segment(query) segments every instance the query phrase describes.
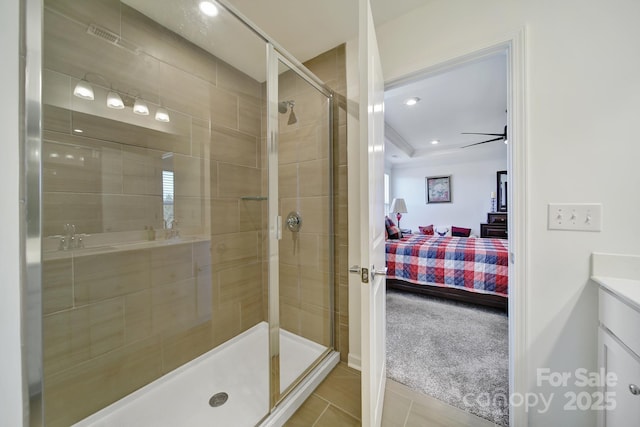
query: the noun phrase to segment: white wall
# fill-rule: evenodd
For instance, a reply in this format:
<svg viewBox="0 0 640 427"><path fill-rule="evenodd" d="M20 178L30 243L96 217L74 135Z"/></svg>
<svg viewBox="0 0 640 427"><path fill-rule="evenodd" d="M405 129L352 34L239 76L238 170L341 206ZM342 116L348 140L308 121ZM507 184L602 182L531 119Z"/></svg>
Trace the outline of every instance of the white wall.
<svg viewBox="0 0 640 427"><path fill-rule="evenodd" d="M640 224L637 213L640 209L637 189L640 185L640 148L636 123L640 113L640 82L637 71L640 67L640 26L637 22L640 4L637 0L567 0L563 1L549 0L436 0L413 12L377 28L386 80L391 80L511 38L514 32L526 26L526 62L528 169L527 219L528 267L526 289L529 390L535 392L556 393L549 413L528 412L529 426L551 425L595 426L595 413L588 411L563 411L566 390L584 391L571 383L569 388L545 388L536 386L536 368L545 366L553 371L573 372L580 367L596 370L597 295L595 286L589 279L589 262L592 251L640 254ZM548 202L602 202L604 207L603 231L599 233L547 231L546 215Z"/></svg>
<svg viewBox="0 0 640 427"><path fill-rule="evenodd" d="M1 345L0 382L0 425L22 427L22 378L20 318L20 218L19 167L20 163L19 146L19 128L20 122L19 107L20 68L19 35L19 1L0 1L0 26L2 33L0 40L0 50L2 57L0 68L0 97L3 101L0 105L0 120L2 155L2 167L0 167L0 180L2 184L0 216L0 222L3 226L0 248L0 341Z"/></svg>
<svg viewBox="0 0 640 427"><path fill-rule="evenodd" d="M402 214L401 225L403 229L409 228L415 233L419 233L418 226L430 225L447 227L458 226L472 229L472 234L480 236L480 223L486 223L487 212L491 210L491 191L496 192L496 172L507 168L506 152L503 158L468 162L457 162L442 164L434 164L430 161L408 166L394 166L391 173L391 198L404 198L407 205L408 213ZM451 186L452 202L426 204L425 187L425 177L430 176L447 176L451 175ZM393 212L390 216L396 222L396 216Z"/></svg>

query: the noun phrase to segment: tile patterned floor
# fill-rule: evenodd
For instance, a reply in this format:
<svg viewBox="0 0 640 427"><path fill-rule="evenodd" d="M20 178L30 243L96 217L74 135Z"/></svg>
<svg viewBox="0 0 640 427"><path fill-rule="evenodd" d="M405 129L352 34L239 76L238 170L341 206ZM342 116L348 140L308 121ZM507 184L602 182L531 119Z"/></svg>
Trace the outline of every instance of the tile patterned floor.
<svg viewBox="0 0 640 427"><path fill-rule="evenodd" d="M361 426L360 414L361 410L360 373L341 362L284 426L289 427L342 427ZM418 393L395 381L387 380L383 413L382 427L495 427L493 423L463 411L431 397Z"/></svg>

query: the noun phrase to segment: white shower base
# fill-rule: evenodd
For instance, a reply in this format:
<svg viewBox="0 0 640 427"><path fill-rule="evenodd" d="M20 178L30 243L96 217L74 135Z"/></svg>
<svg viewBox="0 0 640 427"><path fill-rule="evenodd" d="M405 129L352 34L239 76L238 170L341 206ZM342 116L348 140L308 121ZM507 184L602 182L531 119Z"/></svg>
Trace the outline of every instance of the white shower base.
<svg viewBox="0 0 640 427"><path fill-rule="evenodd" d="M191 426L256 426L269 410L269 389L268 324L263 322L96 413L74 425L80 427L134 427L149 426L158 427ZM284 330L280 330L280 358L281 390L287 389L327 348ZM312 392L338 361L338 353L334 352L296 389L263 424L271 426L282 425ZM217 392L226 392L229 396L228 401L220 407L211 407L208 400Z"/></svg>

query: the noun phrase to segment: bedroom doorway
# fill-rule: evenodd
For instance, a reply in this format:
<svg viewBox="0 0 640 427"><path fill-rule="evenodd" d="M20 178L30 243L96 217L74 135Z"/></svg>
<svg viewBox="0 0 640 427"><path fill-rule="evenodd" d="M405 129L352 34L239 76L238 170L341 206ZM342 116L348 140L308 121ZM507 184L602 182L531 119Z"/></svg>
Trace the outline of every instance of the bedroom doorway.
<svg viewBox="0 0 640 427"><path fill-rule="evenodd" d="M519 35L512 40L417 72L408 77L388 82L385 88L385 133L388 164L385 169L390 176L390 200L403 198L407 207L401 214L403 230L410 236L429 231L448 238L452 231L465 233L481 242L496 236L486 230L492 224L502 227L506 262L501 269L508 279L509 291L504 306L509 308L501 320L499 311L466 304L473 298L467 298L467 303L455 303L444 310L463 312L469 308L473 314L490 318L474 322L496 321L498 326L489 335L500 335L505 351L493 359L502 357L501 364L506 370L500 390L489 380L494 390L456 391L463 410L471 400L488 411L483 414L475 409L469 411L501 425L512 425L524 415L517 408L501 413L486 403L492 401L508 409L509 395L521 390L523 371L524 322L522 282L523 262L514 265L515 253L520 254L520 261L524 261L524 211L525 189L523 114L522 39ZM488 99L476 113L465 111L472 116L466 123L460 116L446 117L444 112L455 103L456 93L447 97L443 84L451 74L466 74L466 78L456 86L458 94L483 81L482 73L492 73L490 80L479 93ZM404 130L404 125L411 126L412 109L425 101L436 105L433 119L442 125L431 133L420 134L424 145L416 144ZM406 283L401 293L392 290L388 294L388 340L391 339L394 305L402 306L403 315L414 302L419 308L434 302L407 290L416 283ZM429 205L429 182L431 178L448 178L449 202ZM436 103L431 95L410 94L411 85L428 85L444 101ZM389 93L398 101L410 101L414 106L400 105L394 121L394 107L386 100ZM421 367L408 361L407 383L413 381ZM499 184L497 172L507 170L507 185ZM463 94L462 104L468 109L477 104ZM484 163L475 172L482 175L473 177L473 162ZM498 205L498 195L507 196L502 210ZM464 215L473 205L476 209L475 216ZM430 117L423 114L420 120L428 125ZM475 182L467 186L462 180L470 177ZM439 388L437 383L428 378L429 386ZM396 222L396 212L389 212L389 217ZM501 67L499 76L490 67ZM452 405L441 393L438 398ZM493 98L504 96L501 104ZM392 375L389 365L398 362L388 360L388 369ZM452 374L464 379L464 373ZM415 347L407 346L411 351L415 352ZM484 266L484 272L493 268ZM444 342L442 335L436 341Z"/></svg>

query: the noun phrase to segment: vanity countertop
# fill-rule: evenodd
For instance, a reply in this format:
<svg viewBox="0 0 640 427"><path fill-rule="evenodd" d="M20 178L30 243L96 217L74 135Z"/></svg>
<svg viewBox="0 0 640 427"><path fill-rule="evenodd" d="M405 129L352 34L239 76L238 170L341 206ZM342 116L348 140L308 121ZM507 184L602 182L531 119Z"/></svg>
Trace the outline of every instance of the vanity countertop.
<svg viewBox="0 0 640 427"><path fill-rule="evenodd" d="M607 290L634 307L636 310L640 311L640 256L632 255L592 253L592 272L591 279Z"/></svg>
<svg viewBox="0 0 640 427"><path fill-rule="evenodd" d="M600 285L631 305L635 308L640 311L640 280L636 280L612 277L600 276L592 276L591 279Z"/></svg>

